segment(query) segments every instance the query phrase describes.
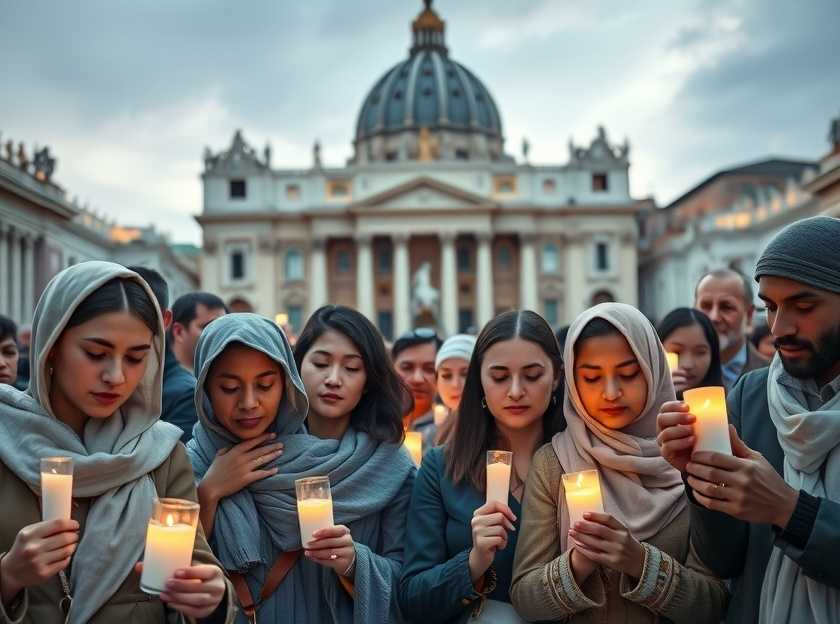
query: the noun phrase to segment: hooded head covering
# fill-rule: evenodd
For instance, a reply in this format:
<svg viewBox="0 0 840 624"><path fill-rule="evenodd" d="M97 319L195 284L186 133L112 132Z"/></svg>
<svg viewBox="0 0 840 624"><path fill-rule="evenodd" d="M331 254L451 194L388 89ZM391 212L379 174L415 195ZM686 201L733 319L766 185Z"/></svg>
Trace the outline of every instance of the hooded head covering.
<svg viewBox="0 0 840 624"><path fill-rule="evenodd" d="M639 541L648 539L672 522L685 506L684 487L680 473L661 457L656 438L656 418L662 403L675 400L675 392L662 345L652 325L635 307L619 303L604 303L584 311L570 326L564 352L566 392L563 406L568 429L555 435L552 444L564 472L568 473L597 468L599 472L605 511L619 519ZM622 431L607 428L589 415L583 405L575 384L575 347L581 333L588 323L597 318L606 320L624 337L637 359L648 389L644 408L636 420ZM560 491L558 514L562 549L566 549L570 518L565 503L565 493Z"/></svg>
<svg viewBox="0 0 840 624"><path fill-rule="evenodd" d="M226 315L214 321L202 333L197 346L195 363L198 376L195 400L199 418L187 447L197 478L202 479L219 450L241 442L216 419L204 386L210 367L228 345L237 343L264 353L281 366L285 374L285 391L272 429L284 444L283 453L265 468L278 467L278 474L257 481L220 502L213 530L212 543L219 558L227 570L244 571L256 565L271 565L274 561L265 561L260 548L261 525L268 533L275 547L282 552L301 548L294 481L299 478L326 475L330 477L335 523L344 524L378 513L391 501L414 468L408 454L398 445L379 442L351 427L340 440L318 438L307 434L303 424L308 408L304 385L297 370L292 351L282 330L270 320L254 314L239 313Z"/></svg>
<svg viewBox="0 0 840 624"><path fill-rule="evenodd" d="M48 357L77 307L100 287L117 278L133 280L141 284L153 305L157 305L151 289L137 274L117 264L96 261L77 264L56 275L47 286L36 307L32 329L31 380L27 392L20 392L8 386L0 386L0 461L36 492L40 492L40 459L49 456L70 456L74 463L73 496L94 499L87 516L87 526L96 529L84 531L74 557L70 575L72 595L84 597L73 601L69 616L70 623L87 622L119 588L142 555L147 524L156 490L150 474L170 456L180 436L178 428L159 421L163 362L163 325L159 309L157 315L157 328L144 376L129 399L109 419L88 419L81 438L67 425L58 419L49 400L51 377L48 371ZM73 372L56 370L52 377Z"/></svg>

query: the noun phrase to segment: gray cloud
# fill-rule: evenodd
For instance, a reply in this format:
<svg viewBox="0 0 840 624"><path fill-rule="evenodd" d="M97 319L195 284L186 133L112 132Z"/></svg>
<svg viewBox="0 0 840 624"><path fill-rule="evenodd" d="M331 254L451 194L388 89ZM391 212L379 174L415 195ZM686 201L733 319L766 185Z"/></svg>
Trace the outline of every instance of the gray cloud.
<svg viewBox="0 0 840 624"><path fill-rule="evenodd" d="M198 240L199 230L189 215L201 211L200 156L205 143L220 150L238 126L257 147L271 140L276 163L286 166L308 166L312 140L321 138L327 161L338 164L348 157L358 109L369 88L384 71L408 54L410 23L421 7L421 2L374 0L265 1L234 4L225 1L47 3L37 1L4 5L0 50L5 66L0 91L0 129L4 136L52 145L59 159L58 178L68 189L126 224L151 220L180 239ZM549 0L460 2L440 0L434 4L447 23L447 37L453 56L476 72L489 86L502 112L510 152L516 153L522 136L530 137L534 162L564 162L568 135L586 141L602 122L616 139L628 134L633 146L633 189L639 195L654 190L659 201L666 202L717 168L771 154L816 158L824 151L828 120L840 110L840 89L835 60L835 29L840 20L840 5L833 0L798 3L752 0L685 3L638 2L559 3Z"/></svg>

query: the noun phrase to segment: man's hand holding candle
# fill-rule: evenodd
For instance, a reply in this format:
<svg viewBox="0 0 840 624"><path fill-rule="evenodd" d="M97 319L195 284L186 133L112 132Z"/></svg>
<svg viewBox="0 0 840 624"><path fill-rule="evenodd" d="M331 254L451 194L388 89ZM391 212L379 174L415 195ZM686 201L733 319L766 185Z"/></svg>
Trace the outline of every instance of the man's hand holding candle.
<svg viewBox="0 0 840 624"><path fill-rule="evenodd" d="M197 564L176 571L173 578L169 579L166 584L166 590L159 595L160 599L170 607L187 617L196 618L205 618L209 616L217 609L224 597L226 588L222 571L217 565L207 564ZM135 570L138 574L142 574L143 562L135 564Z"/></svg>
<svg viewBox="0 0 840 624"><path fill-rule="evenodd" d="M471 522L473 546L469 555L469 566L473 583L477 583L484 575L493 562L496 552L505 548L508 542L508 531L515 531L514 523L516 518L509 506L497 501L492 501L480 507L475 511Z"/></svg>
<svg viewBox="0 0 840 624"><path fill-rule="evenodd" d="M314 539L304 545L306 557L319 564L332 569L340 576L344 576L352 579L356 554L354 542L349 528L343 525L337 525L330 527L319 529L312 534Z"/></svg>
<svg viewBox="0 0 840 624"><path fill-rule="evenodd" d="M699 451L693 454L686 468L688 475L687 482L692 487L696 501L705 507L751 523L772 524L782 529L786 528L798 500L798 492L789 486L762 454L749 448L739 437L734 427L730 424L730 440L734 456L706 451Z"/></svg>
<svg viewBox="0 0 840 624"><path fill-rule="evenodd" d="M576 522L569 532L570 539L574 545L573 552L577 551L595 564L604 566L622 573L636 579L640 578L644 568L645 551L640 542L636 540L627 528L610 514L585 512L583 521Z"/></svg>

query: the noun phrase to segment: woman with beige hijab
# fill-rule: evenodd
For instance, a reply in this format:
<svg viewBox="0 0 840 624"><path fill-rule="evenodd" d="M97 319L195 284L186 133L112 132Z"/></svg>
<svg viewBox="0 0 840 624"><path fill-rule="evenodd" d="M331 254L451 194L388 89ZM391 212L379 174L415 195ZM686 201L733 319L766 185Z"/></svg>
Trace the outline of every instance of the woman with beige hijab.
<svg viewBox="0 0 840 624"><path fill-rule="evenodd" d="M674 399L674 390L661 344L651 324L637 309L627 305L607 302L582 313L570 327L564 355L567 392L563 406L568 427L535 454L526 487L511 590L512 603L526 620L563 620L569 622L618 622L631 624L663 621L700 623L721 621L728 595L722 583L708 575L694 555L689 540L688 512L681 475L659 455L656 439L656 417L660 404ZM598 469L605 513L588 513L571 527L561 476L566 473Z"/></svg>

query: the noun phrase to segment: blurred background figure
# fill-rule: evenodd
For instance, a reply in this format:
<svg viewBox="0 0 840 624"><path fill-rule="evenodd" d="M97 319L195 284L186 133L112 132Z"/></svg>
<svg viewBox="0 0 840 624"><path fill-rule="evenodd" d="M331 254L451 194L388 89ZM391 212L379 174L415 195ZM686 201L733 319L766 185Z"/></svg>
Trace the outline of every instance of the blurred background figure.
<svg viewBox="0 0 840 624"><path fill-rule="evenodd" d="M0 316L0 384L17 386L16 382L18 377L19 355L18 342L18 331L15 323L10 319L4 316Z"/></svg>
<svg viewBox="0 0 840 624"><path fill-rule="evenodd" d="M414 401L413 411L404 417L405 430L421 432L423 439L423 448L424 452L432 448L435 442L437 430L434 420L433 403L437 392L435 366L437 351L443 343L433 328L417 328L400 335L394 343L391 353L394 367L402 380L410 388Z"/></svg>
<svg viewBox="0 0 840 624"><path fill-rule="evenodd" d="M710 319L702 312L689 308L677 308L669 313L658 326L657 331L666 352L676 353L679 357L679 367L671 374L677 398L681 400L684 391L695 387L723 385L718 336Z"/></svg>
<svg viewBox="0 0 840 624"><path fill-rule="evenodd" d="M30 375L29 358L29 354L31 339L31 324L26 323L19 326L17 336L17 345L19 354L16 386L21 389L28 387Z"/></svg>
<svg viewBox="0 0 840 624"><path fill-rule="evenodd" d="M766 358L772 360L776 352L774 340L765 318L756 324L750 336L750 341L753 347Z"/></svg>
<svg viewBox="0 0 840 624"><path fill-rule="evenodd" d="M711 321L718 335L724 386L730 390L744 373L767 366L769 361L756 350L748 340L748 336L755 308L753 301L753 289L749 280L740 273L732 269L727 268L710 272L700 279L696 287L694 307L705 313Z"/></svg>
<svg viewBox="0 0 840 624"><path fill-rule="evenodd" d="M206 292L192 292L181 296L172 304L172 324L167 336L171 348L179 363L189 372L193 374L195 347L203 329L212 321L229 312L222 299L216 295Z"/></svg>
<svg viewBox="0 0 840 624"><path fill-rule="evenodd" d="M473 350L476 342L476 337L468 334L455 334L446 340L438 351L435 362L437 391L442 403L435 406L437 431L437 443L441 444L446 440L448 433L452 428L452 424L461 399ZM441 411L441 417L437 418L437 411Z"/></svg>

